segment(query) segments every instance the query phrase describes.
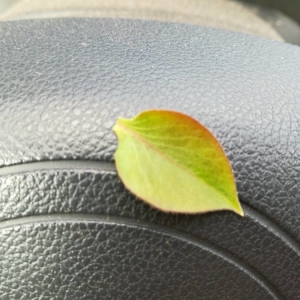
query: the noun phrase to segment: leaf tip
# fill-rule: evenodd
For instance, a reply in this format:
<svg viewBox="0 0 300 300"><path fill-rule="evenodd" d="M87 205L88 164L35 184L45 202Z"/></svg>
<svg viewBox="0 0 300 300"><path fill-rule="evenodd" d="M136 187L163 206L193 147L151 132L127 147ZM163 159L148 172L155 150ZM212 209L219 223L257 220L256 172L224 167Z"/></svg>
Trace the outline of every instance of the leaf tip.
<svg viewBox="0 0 300 300"><path fill-rule="evenodd" d="M236 208L235 207L234 212L241 216L242 217L244 217L244 212L239 202L238 203L238 204Z"/></svg>

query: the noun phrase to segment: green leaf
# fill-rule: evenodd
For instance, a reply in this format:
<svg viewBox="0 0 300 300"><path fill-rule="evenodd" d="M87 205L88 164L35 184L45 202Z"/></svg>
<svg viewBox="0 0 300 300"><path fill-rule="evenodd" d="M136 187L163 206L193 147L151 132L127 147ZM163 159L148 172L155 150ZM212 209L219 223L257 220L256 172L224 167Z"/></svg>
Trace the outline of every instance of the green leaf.
<svg viewBox="0 0 300 300"><path fill-rule="evenodd" d="M243 212L238 200L233 173L228 160L221 146L211 133L206 128L193 118L178 112L163 110L149 110L141 113L131 120L119 118L113 129L118 137L119 143L115 156L117 171L125 186L134 194L156 208L167 212L190 213L199 213L218 210L232 210L243 217Z"/></svg>

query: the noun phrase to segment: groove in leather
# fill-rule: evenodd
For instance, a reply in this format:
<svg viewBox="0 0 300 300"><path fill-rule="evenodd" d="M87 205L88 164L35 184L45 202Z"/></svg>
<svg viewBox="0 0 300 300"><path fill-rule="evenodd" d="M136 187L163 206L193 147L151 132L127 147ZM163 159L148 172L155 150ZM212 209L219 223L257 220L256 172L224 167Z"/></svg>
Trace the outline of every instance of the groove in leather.
<svg viewBox="0 0 300 300"><path fill-rule="evenodd" d="M68 213L83 213L105 215L113 217L118 216L145 221L150 224L158 224L181 231L211 242L228 251L258 271L287 299L296 299L300 294L300 251L285 241L280 232L258 218L245 206L246 218L241 218L232 213L224 212L194 216L170 214L165 214L153 209L143 202L137 199L128 192L120 181L116 173L97 170L78 170L43 170L0 177L0 185L2 189L0 196L0 217L2 221L26 216ZM47 234L44 240L47 244Z"/></svg>
<svg viewBox="0 0 300 300"><path fill-rule="evenodd" d="M1 246L0 259L0 277L1 281L0 294L2 299L20 299L24 300L51 299L63 300L70 299L137 299L164 299L168 300L185 299L281 299L253 276L226 258L195 242L161 232L123 222L109 221L102 222L68 221L44 222L7 228L0 230L0 242Z"/></svg>

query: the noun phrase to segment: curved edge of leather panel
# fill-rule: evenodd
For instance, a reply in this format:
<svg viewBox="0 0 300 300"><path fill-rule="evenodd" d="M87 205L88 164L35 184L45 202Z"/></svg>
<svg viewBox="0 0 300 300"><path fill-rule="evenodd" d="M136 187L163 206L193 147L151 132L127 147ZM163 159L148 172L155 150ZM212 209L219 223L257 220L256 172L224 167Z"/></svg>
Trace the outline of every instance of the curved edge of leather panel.
<svg viewBox="0 0 300 300"><path fill-rule="evenodd" d="M86 170L84 171L92 170L103 171L116 172L116 168L114 163L110 162L75 160L63 160L61 161L53 161L37 162L22 164L13 165L0 168L0 176L6 176L15 174L26 173L37 171L52 170L52 171L59 170L73 169L78 170ZM247 215L254 219L258 220L260 224L266 228L281 239L286 244L294 250L300 257L300 245L292 237L281 228L272 220L267 217L255 209L250 206L241 199L240 199L245 215ZM1 222L0 227L1 229Z"/></svg>
<svg viewBox="0 0 300 300"><path fill-rule="evenodd" d="M56 215L47 215L37 216L15 219L8 221L0 222L0 230L3 230L14 227L26 227L30 225L35 225L49 223L53 223L57 224L62 223L81 223L79 222L90 223L115 224L130 226L137 228L143 228L154 232L158 232L170 236L175 236L186 243L190 243L206 250L220 257L238 268L252 278L275 299L282 300L284 299L273 286L271 286L265 278L255 270L234 256L227 252L206 241L202 241L184 233L161 226L150 224L146 222L123 218L116 217L100 216L80 214L74 214L70 215L64 214L58 214Z"/></svg>
<svg viewBox="0 0 300 300"><path fill-rule="evenodd" d="M298 290L296 280L292 285L295 289L291 289L291 282L298 273L295 263L300 261L300 252L298 243L276 224L244 203L245 218L241 218L229 212L199 215L179 215L165 214L150 207L134 197L127 191L121 183L115 171L106 171L114 168L112 162L110 167L105 169L108 165L97 161L93 163L89 162L86 166L84 161L69 161L62 164L58 161L54 163L36 163L21 166L7 167L6 175L0 176L3 187L3 194L0 198L0 205L3 209L2 222L6 222L8 219L27 218L31 216L45 216L45 214L91 214L142 220L149 223L170 228L209 242L232 254L240 259L264 276L274 286L278 287L279 292L286 297L294 297ZM10 175L8 170L16 172ZM15 194L15 190L20 192Z"/></svg>
<svg viewBox="0 0 300 300"><path fill-rule="evenodd" d="M13 165L0 168L0 176L6 176L16 174L27 173L36 171L53 170L51 171L60 170L73 170L71 169L80 170L92 170L103 171L116 172L116 168L114 163L97 161L70 160L60 161L52 161L38 162L22 164ZM300 257L300 246L295 239L282 229L272 220L267 217L258 211L251 207L241 199L240 200L245 214L259 221L259 223L281 239L286 244L294 250Z"/></svg>

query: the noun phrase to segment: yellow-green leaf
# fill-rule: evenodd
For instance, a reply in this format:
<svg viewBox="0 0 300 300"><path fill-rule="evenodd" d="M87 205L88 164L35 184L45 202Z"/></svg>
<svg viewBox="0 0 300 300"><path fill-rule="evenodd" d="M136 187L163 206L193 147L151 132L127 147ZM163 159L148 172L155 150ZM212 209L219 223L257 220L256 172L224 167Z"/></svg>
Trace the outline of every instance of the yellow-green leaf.
<svg viewBox="0 0 300 300"><path fill-rule="evenodd" d="M193 118L178 112L163 110L149 110L141 113L131 120L119 118L113 129L117 135L119 143L115 156L117 171L124 184L131 192L151 205L163 211L185 213L199 213L218 210L231 210L242 216L244 214L238 200L234 178L229 162L222 148L216 139L206 128Z"/></svg>

